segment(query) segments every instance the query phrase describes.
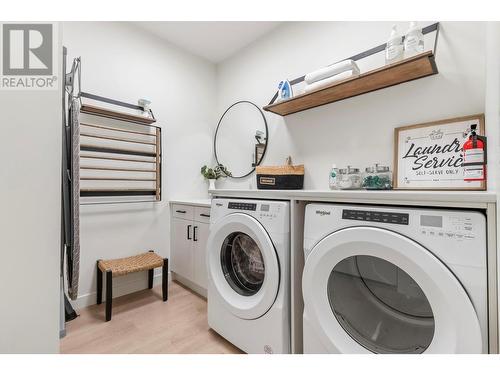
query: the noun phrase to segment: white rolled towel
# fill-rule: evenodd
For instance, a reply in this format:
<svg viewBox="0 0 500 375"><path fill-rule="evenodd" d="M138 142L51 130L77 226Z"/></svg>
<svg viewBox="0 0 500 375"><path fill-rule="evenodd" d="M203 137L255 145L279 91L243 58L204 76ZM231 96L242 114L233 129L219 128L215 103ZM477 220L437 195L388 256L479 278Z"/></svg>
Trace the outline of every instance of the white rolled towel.
<svg viewBox="0 0 500 375"><path fill-rule="evenodd" d="M359 75L359 71L349 70L350 71L345 71L336 75L310 84L307 84L304 89L304 93L306 93L317 90L324 87L328 86L334 83Z"/></svg>
<svg viewBox="0 0 500 375"><path fill-rule="evenodd" d="M354 60L345 60L323 68L317 70L307 74L305 77L305 83L309 84L325 79L346 71L353 71L359 73L359 68Z"/></svg>

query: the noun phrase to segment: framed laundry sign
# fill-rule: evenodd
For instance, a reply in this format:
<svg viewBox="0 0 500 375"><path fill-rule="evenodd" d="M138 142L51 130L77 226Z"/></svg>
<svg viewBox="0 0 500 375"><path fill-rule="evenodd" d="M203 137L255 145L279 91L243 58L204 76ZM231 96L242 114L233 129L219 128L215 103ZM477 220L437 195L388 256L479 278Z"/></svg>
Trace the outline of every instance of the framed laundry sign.
<svg viewBox="0 0 500 375"><path fill-rule="evenodd" d="M468 116L396 128L395 135L394 188L399 189L430 190L486 190L486 181L464 181L463 155L462 148L464 143L468 138L470 125L477 124L478 135L484 135L484 114Z"/></svg>

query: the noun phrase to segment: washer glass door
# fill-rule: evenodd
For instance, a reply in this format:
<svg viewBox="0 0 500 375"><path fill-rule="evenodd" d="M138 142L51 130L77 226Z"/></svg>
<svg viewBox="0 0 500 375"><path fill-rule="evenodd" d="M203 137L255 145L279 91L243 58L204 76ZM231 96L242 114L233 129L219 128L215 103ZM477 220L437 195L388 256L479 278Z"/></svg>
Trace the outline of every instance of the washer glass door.
<svg viewBox="0 0 500 375"><path fill-rule="evenodd" d="M207 243L207 265L209 277L209 306L211 296L217 296L224 307L240 318L245 319L257 319L266 313L272 306L278 294L280 283L280 270L277 253L270 236L262 225L254 217L241 213L231 213L211 225L209 237Z"/></svg>
<svg viewBox="0 0 500 375"><path fill-rule="evenodd" d="M265 266L263 257L260 249L254 240L248 235L241 232L234 232L227 236L222 245L221 250L221 264L225 278L233 290L243 296L250 296L256 294L262 286L265 276Z"/></svg>
<svg viewBox="0 0 500 375"><path fill-rule="evenodd" d="M345 331L356 341L370 351L377 353L422 353L431 343L434 333L434 316L430 305L424 293L417 283L405 272L394 264L374 256L359 255L349 257L343 260L336 265L330 275L327 286L329 303L336 318Z"/></svg>

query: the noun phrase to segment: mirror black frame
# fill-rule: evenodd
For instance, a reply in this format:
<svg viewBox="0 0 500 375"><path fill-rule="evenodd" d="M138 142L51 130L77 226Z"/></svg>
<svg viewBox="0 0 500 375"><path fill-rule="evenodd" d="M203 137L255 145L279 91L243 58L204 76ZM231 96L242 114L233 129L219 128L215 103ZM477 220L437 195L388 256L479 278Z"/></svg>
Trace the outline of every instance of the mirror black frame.
<svg viewBox="0 0 500 375"><path fill-rule="evenodd" d="M218 158L217 153L216 143L218 131L222 121L227 112L233 107L237 105L242 103L246 103L251 105L255 107L260 113L263 119L265 127L265 133L266 141L264 150L260 159L257 163L252 163L252 169L247 173L241 176L226 176L233 178L238 179L247 177L252 174L255 170L256 166L260 165L265 156L267 150L269 138L269 134L267 120L261 108L254 103L246 100L242 100L234 103L227 108L219 120L214 137L213 145L214 153L217 165L221 164Z"/></svg>

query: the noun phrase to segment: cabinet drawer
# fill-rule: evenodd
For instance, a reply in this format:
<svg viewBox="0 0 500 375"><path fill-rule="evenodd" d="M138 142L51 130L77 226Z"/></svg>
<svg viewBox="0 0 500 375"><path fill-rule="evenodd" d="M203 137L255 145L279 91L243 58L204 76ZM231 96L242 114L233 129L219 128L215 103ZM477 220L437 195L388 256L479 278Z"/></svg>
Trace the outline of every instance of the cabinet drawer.
<svg viewBox="0 0 500 375"><path fill-rule="evenodd" d="M195 207L194 220L198 222L205 223L210 223L210 207Z"/></svg>
<svg viewBox="0 0 500 375"><path fill-rule="evenodd" d="M180 218L188 220L193 220L194 216L194 207L192 206L186 205L182 205L174 204L172 207L172 213L173 217Z"/></svg>

